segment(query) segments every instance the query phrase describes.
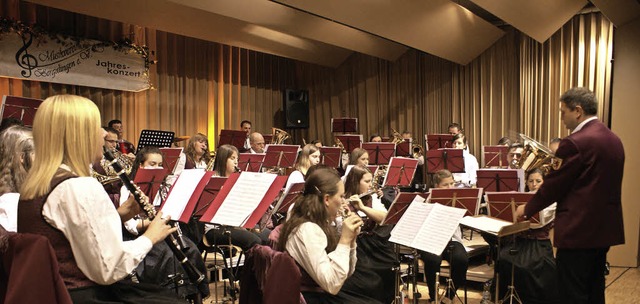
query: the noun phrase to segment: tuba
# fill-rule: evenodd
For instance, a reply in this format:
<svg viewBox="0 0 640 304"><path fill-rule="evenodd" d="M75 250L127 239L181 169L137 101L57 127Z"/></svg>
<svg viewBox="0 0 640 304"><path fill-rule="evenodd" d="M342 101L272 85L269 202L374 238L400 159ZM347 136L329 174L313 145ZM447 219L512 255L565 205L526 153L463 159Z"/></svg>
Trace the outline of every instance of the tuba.
<svg viewBox="0 0 640 304"><path fill-rule="evenodd" d="M272 135L271 144L284 144L285 141L291 137L287 132L283 130L278 128L272 127Z"/></svg>
<svg viewBox="0 0 640 304"><path fill-rule="evenodd" d="M512 163L513 167L522 168L526 172L536 169L540 169L546 175L552 170L556 170L560 167L562 160L554 156L550 149L531 138L523 134L519 134L523 144L524 150L522 156L519 160L513 160Z"/></svg>

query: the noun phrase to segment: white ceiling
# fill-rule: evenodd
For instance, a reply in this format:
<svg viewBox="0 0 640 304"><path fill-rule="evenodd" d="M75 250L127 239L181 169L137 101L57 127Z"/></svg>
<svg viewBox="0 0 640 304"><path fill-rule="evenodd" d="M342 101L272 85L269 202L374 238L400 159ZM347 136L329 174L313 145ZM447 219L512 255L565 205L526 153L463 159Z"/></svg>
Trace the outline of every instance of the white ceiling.
<svg viewBox="0 0 640 304"><path fill-rule="evenodd" d="M337 67L355 51L393 62L412 48L464 65L478 56L505 33L494 24L510 24L542 43L586 5L586 0L327 0L319 1L297 0L111 0L27 0L43 5L106 19L139 25L182 35L258 51L330 67ZM637 0L591 0L618 26L640 15L640 5Z"/></svg>

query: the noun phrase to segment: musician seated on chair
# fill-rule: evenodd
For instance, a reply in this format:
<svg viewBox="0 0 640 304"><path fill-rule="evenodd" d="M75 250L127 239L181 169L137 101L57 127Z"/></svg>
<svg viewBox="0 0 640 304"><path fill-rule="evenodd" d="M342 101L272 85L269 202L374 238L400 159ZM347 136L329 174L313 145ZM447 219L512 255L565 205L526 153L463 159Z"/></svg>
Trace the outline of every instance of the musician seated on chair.
<svg viewBox="0 0 640 304"><path fill-rule="evenodd" d="M519 161L520 163L522 156L524 152L524 145L521 143L517 142L510 144L507 160L509 163L509 167L512 169L519 169L520 167Z"/></svg>
<svg viewBox="0 0 640 304"><path fill-rule="evenodd" d="M469 259L465 248L462 244L462 236L460 228L458 228L442 254L438 256L427 252L419 251L421 259L423 260L425 272L430 299L430 301L434 301L436 296L435 284L436 273L440 271L440 266L443 259L447 260L450 265L450 276L453 281L454 289L459 288L462 284L466 284L466 274L468 267ZM455 183L452 172L442 169L433 174L433 184L434 188L441 188L445 189L454 187ZM447 297L452 300L455 295L455 289L454 292L448 294Z"/></svg>
<svg viewBox="0 0 640 304"><path fill-rule="evenodd" d="M118 140L116 149L125 155L133 160L135 157L135 149L134 145L130 142L123 138L123 134L124 130L121 120L115 119L108 122L108 127L113 129L117 131Z"/></svg>
<svg viewBox="0 0 640 304"><path fill-rule="evenodd" d="M99 180L116 208L120 205L120 188L122 187L122 183L114 169L109 165L109 161L103 156L97 161L91 164L92 175ZM132 160L117 150L118 146L118 131L110 127L105 127L104 130L106 134L104 138L103 152L109 151L115 154L117 158L125 161L123 162L131 164ZM126 168L126 164L121 164Z"/></svg>
<svg viewBox="0 0 640 304"><path fill-rule="evenodd" d="M378 303L374 299L341 291L342 286L350 275L354 272L357 260L356 253L356 238L363 222L355 213L346 214L341 226L341 234L337 233L336 228L330 224L346 206L346 201L344 197L344 185L336 171L330 168L317 168L306 179L303 195L299 196L291 212L291 216L285 223L280 233L277 250L288 252L298 264L302 273L301 290L307 304L320 303Z"/></svg>
<svg viewBox="0 0 640 304"><path fill-rule="evenodd" d="M250 153L254 154L259 153L264 153L265 151L265 140L262 134L258 132L252 132L249 138L250 140Z"/></svg>
<svg viewBox="0 0 640 304"><path fill-rule="evenodd" d="M320 162L320 149L313 144L306 144L302 149L296 162L295 167L296 170L292 172L289 176L286 184L285 189L289 189L292 184L297 183L303 183L308 170L311 166L318 165Z"/></svg>
<svg viewBox="0 0 640 304"><path fill-rule="evenodd" d="M370 136L369 142L382 142L382 137L378 134L375 133Z"/></svg>
<svg viewBox="0 0 640 304"><path fill-rule="evenodd" d="M457 187L475 187L477 180L477 173L476 173L479 168L479 164L475 156L469 153L466 136L462 133L459 133L453 137L453 148L463 150L464 166L465 172L461 173L454 173L453 176Z"/></svg>
<svg viewBox="0 0 640 304"><path fill-rule="evenodd" d="M240 125L241 130L246 132L246 138L244 146L241 152L244 153L250 150L251 149L250 140L250 136L252 128L252 124L251 121L247 120L243 120Z"/></svg>
<svg viewBox="0 0 640 304"><path fill-rule="evenodd" d="M142 211L132 196L116 210L99 182L90 176L89 164L100 158L105 132L100 126L100 113L94 102L83 97L70 95L59 95L47 98L40 106L33 121L34 147L47 147L39 150L20 190L20 202L18 206L18 232L39 234L48 238L55 252L60 268L60 273L75 303L113 302L140 302L144 300L151 303L176 303L176 297L168 291L146 284L131 284L120 281L128 276L154 245L176 230L168 225L161 212L150 224L143 235L132 241L122 241L122 223Z"/></svg>
<svg viewBox="0 0 640 304"><path fill-rule="evenodd" d="M8 231L13 232L17 231L17 210L19 198L19 190L34 160L34 147L32 133L30 129L18 125L14 125L4 130L0 135L0 225Z"/></svg>
<svg viewBox="0 0 640 304"><path fill-rule="evenodd" d="M187 146L184 151L186 157L186 161L184 169L205 169L207 165L210 160L210 155L208 145L208 140L207 136L201 133L198 133L190 137Z"/></svg>

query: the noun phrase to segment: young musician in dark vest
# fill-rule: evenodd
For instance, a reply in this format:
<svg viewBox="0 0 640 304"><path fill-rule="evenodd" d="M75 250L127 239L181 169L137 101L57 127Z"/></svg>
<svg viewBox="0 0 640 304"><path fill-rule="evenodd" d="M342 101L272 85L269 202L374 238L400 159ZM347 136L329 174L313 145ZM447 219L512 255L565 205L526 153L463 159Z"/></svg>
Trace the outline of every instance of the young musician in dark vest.
<svg viewBox="0 0 640 304"><path fill-rule="evenodd" d="M148 301L156 303L175 303L176 299L170 292L143 284L134 285L119 281L127 277L155 244L163 240L166 236L175 231L160 214L152 221L144 234L135 240L124 242L122 238L122 222L141 212L138 205L132 197L116 210L99 182L90 176L89 164L101 157L104 131L100 126L100 114L96 105L90 100L83 97L68 95L58 95L46 99L40 106L35 116L33 126L34 143L38 153L20 191L21 200L18 206L18 232L39 234L48 238L56 254L61 275L75 303L92 303L106 301L121 301L140 302L141 295Z"/></svg>
<svg viewBox="0 0 640 304"><path fill-rule="evenodd" d="M205 169L210 159L208 144L208 140L206 136L201 133L197 133L189 139L188 145L185 149L184 153L186 156L186 163L184 169L192 169L196 168L201 169Z"/></svg>

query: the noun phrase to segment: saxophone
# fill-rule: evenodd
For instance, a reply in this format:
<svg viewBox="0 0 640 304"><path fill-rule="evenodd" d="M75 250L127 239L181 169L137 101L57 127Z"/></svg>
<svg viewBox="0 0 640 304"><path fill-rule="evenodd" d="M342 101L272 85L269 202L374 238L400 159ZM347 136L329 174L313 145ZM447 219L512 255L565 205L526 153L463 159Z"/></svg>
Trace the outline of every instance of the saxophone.
<svg viewBox="0 0 640 304"><path fill-rule="evenodd" d="M216 157L216 151L211 151L210 154L210 159L206 166L205 171L212 171L214 170L214 166Z"/></svg>
<svg viewBox="0 0 640 304"><path fill-rule="evenodd" d="M92 177L96 178L102 185L106 185L120 180L118 174L110 164L110 161L103 157L100 161L100 165L106 174L102 174L98 172L94 169L91 170ZM115 159L120 165L123 169L125 174L129 175L133 167L133 161L127 156L116 150L112 151L115 157Z"/></svg>

